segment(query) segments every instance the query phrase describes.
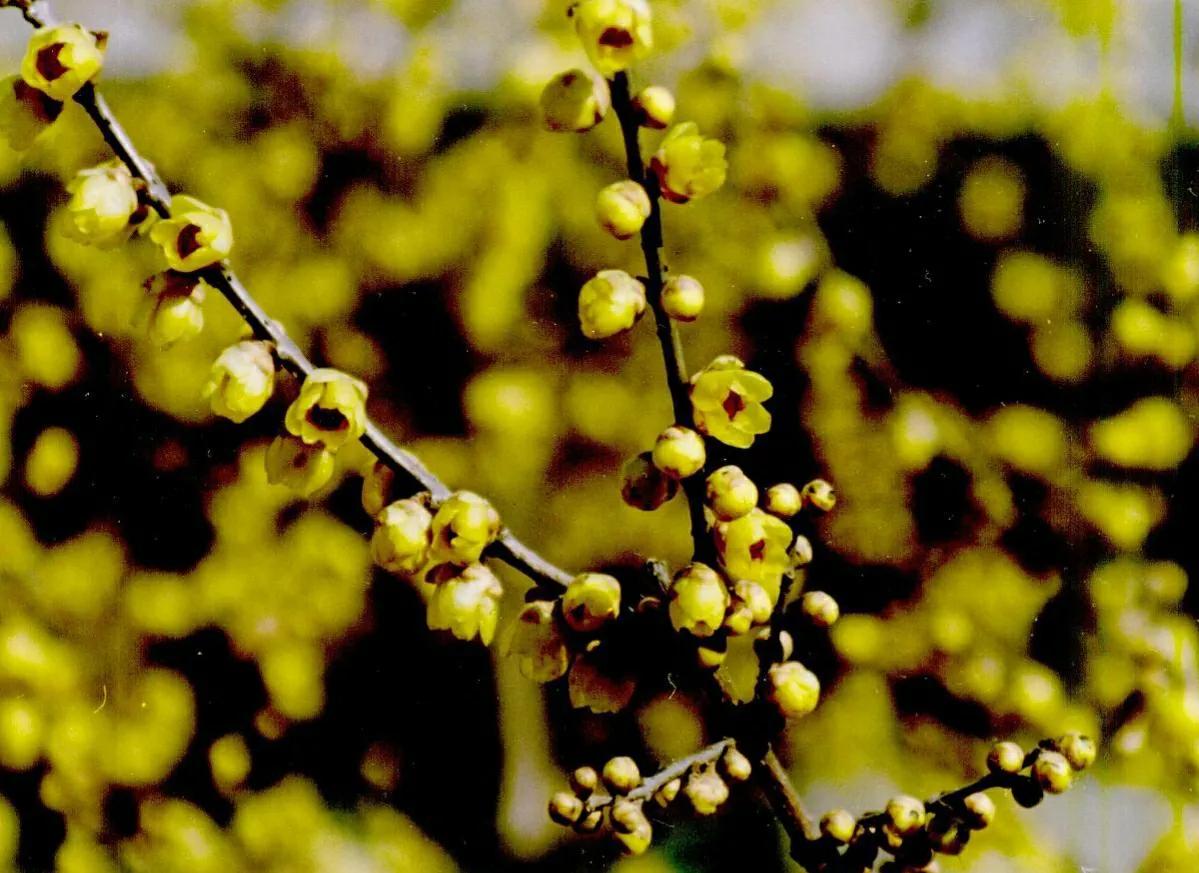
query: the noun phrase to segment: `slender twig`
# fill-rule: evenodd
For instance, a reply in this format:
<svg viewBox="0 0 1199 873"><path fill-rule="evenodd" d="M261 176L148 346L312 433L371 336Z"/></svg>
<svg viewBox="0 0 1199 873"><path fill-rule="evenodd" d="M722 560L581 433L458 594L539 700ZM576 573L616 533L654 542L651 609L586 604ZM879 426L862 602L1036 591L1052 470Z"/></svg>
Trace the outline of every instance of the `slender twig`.
<svg viewBox="0 0 1199 873"><path fill-rule="evenodd" d="M270 317L226 264L219 264L201 271L199 275L220 292L252 329L257 338L272 343L280 362L300 379L307 377L316 367L279 323ZM145 199L160 217L167 218L171 213L171 198L168 190L149 161L140 153L100 93L89 82L74 98L93 122L106 142L134 177L145 184ZM368 421L361 442L377 458L418 487L430 492L435 502L445 498L452 492L419 458L398 446L372 421ZM540 584L563 587L569 583L573 576L542 557L505 528L488 552L489 556L505 562ZM45 2L33 0L28 5L19 7L26 21L38 28L53 25L53 19Z"/></svg>
<svg viewBox="0 0 1199 873"><path fill-rule="evenodd" d="M717 761L728 748L735 746L735 741L729 737L712 744L688 756L678 759L652 776L645 779L634 789L623 796L632 801L641 801L649 799L661 788L675 779L683 776L694 767ZM586 807L588 812L608 806L617 798L609 794L594 794L588 799Z"/></svg>
<svg viewBox="0 0 1199 873"><path fill-rule="evenodd" d="M680 334L676 324L666 313L661 302L665 270L660 253L663 243L660 193L656 177L647 172L640 148L640 127L632 101L627 73L616 73L610 83L613 110L620 124L625 150L629 178L643 187L649 196L651 211L640 233L640 242L646 266L646 297L654 316L656 332L665 365L666 379L676 423L694 429L694 415L690 399L688 374ZM703 510L705 470L683 480L682 485L688 503L695 560L712 562L713 556L711 543Z"/></svg>

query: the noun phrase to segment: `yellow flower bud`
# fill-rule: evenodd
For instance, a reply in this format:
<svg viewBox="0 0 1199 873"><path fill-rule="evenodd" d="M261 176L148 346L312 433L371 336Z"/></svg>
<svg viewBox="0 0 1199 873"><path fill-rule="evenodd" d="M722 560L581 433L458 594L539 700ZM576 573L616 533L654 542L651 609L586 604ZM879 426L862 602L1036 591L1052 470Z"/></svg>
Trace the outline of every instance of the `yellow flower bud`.
<svg viewBox="0 0 1199 873"><path fill-rule="evenodd" d="M291 437L277 437L267 450L265 461L268 481L272 484L284 485L303 497L308 497L326 485L333 475L335 464L332 454L319 445L308 445Z"/></svg>
<svg viewBox="0 0 1199 873"><path fill-rule="evenodd" d="M963 800L962 805L967 817L967 823L973 829L983 829L992 823L996 814L996 806L993 800L984 792L976 792L969 795Z"/></svg>
<svg viewBox="0 0 1199 873"><path fill-rule="evenodd" d="M613 576L599 573L583 573L574 578L562 596L562 611L567 624L576 632L589 634L597 631L609 622L615 620L619 614L621 601L621 585Z"/></svg>
<svg viewBox="0 0 1199 873"><path fill-rule="evenodd" d="M434 630L448 630L458 639L469 641L477 636L484 645L489 645L495 633L499 612L499 599L503 593L502 585L492 571L483 564L475 563L464 568L460 574L436 586L430 596L427 611L427 625Z"/></svg>
<svg viewBox="0 0 1199 873"><path fill-rule="evenodd" d="M546 601L533 601L524 607L516 620L509 626L504 643L504 654L516 658L521 673L528 679L542 683L553 681L565 675L570 664L570 653L560 626L554 614L553 604Z"/></svg>
<svg viewBox="0 0 1199 873"><path fill-rule="evenodd" d="M676 479L686 478L700 471L706 461L706 451L703 439L697 432L688 428L676 425L668 428L659 435L652 452L653 463L659 470Z"/></svg>
<svg viewBox="0 0 1199 873"><path fill-rule="evenodd" d="M217 263L229 255L233 244L232 226L227 213L223 210L209 206L188 195L176 195L171 201L171 217L157 222L150 232L151 239L160 246L171 269L187 273L194 272Z"/></svg>
<svg viewBox="0 0 1199 873"><path fill-rule="evenodd" d="M791 549L790 555L792 569L799 569L806 566L811 563L814 557L814 550L810 540L806 537L801 535L796 537Z"/></svg>
<svg viewBox="0 0 1199 873"><path fill-rule="evenodd" d="M711 194L724 184L728 167L724 144L716 140L704 138L693 121L674 126L663 139L651 161L651 166L657 177L662 195L673 202L682 203Z"/></svg>
<svg viewBox="0 0 1199 873"><path fill-rule="evenodd" d="M812 591L804 594L802 600L802 609L806 617L816 626L826 628L831 627L840 617L839 606L836 600L830 595L824 592Z"/></svg>
<svg viewBox="0 0 1199 873"><path fill-rule="evenodd" d="M432 514L416 499L405 499L391 503L378 514L370 545L373 559L378 565L392 572L407 575L415 574L427 560L431 540Z"/></svg>
<svg viewBox="0 0 1199 873"><path fill-rule="evenodd" d="M654 800L660 807L665 808L676 799L682 788L682 782L680 778L675 778L664 784L654 793Z"/></svg>
<svg viewBox="0 0 1199 873"><path fill-rule="evenodd" d="M744 516L754 508L758 501L758 488L738 466L729 465L720 468L709 475L706 481L706 503L719 520L728 521Z"/></svg>
<svg viewBox="0 0 1199 873"><path fill-rule="evenodd" d="M258 341L242 341L226 348L213 364L209 380L202 392L209 400L214 413L239 423L244 421L262 408L273 394L276 370L274 359L268 344Z"/></svg>
<svg viewBox="0 0 1199 873"><path fill-rule="evenodd" d="M730 578L755 582L764 587L773 600L777 599L781 579L792 563L787 549L791 546L792 532L787 524L755 507L746 514L734 520L717 524L713 530L714 543L722 566Z"/></svg>
<svg viewBox="0 0 1199 873"><path fill-rule="evenodd" d="M395 471L382 461L376 460L370 466L363 478L361 500L365 512L372 518L376 517L395 497Z"/></svg>
<svg viewBox="0 0 1199 873"><path fill-rule="evenodd" d="M604 339L631 328L644 312L646 307L645 289L642 283L622 270L602 270L579 290L578 314L583 334L591 339Z"/></svg>
<svg viewBox="0 0 1199 873"><path fill-rule="evenodd" d="M740 636L746 634L754 626L753 611L746 604L734 597L726 614L722 626L731 636Z"/></svg>
<svg viewBox="0 0 1199 873"><path fill-rule="evenodd" d="M633 102L639 124L644 127L654 129L666 129L673 119L676 103L673 95L665 86L647 86L635 96Z"/></svg>
<svg viewBox="0 0 1199 873"><path fill-rule="evenodd" d="M579 39L593 64L603 76L609 77L628 68L652 49L653 39L651 12L647 0L584 0L572 10Z"/></svg>
<svg viewBox="0 0 1199 873"><path fill-rule="evenodd" d="M546 128L555 131L586 132L604 119L610 107L610 97L608 85L603 79L590 72L579 69L572 69L557 75L546 85L541 94L540 104Z"/></svg>
<svg viewBox="0 0 1199 873"><path fill-rule="evenodd" d="M640 819L632 829L627 831L615 829L614 836L622 845L623 850L627 855L634 856L640 855L647 851L652 841L652 827L647 818L642 815Z"/></svg>
<svg viewBox="0 0 1199 873"><path fill-rule="evenodd" d="M651 453L646 452L627 460L622 469L622 498L627 505L643 511L653 511L673 497L678 491L678 481L665 474L655 466L651 459Z"/></svg>
<svg viewBox="0 0 1199 873"><path fill-rule="evenodd" d="M708 670L717 670L727 658L728 652L727 639L722 635L710 637L704 644L697 646L696 651L696 661L701 668Z"/></svg>
<svg viewBox="0 0 1199 873"><path fill-rule="evenodd" d="M107 35L92 33L75 23L37 29L31 38L21 65L21 75L25 82L56 100L64 102L72 97L101 71L103 64Z"/></svg>
<svg viewBox="0 0 1199 873"><path fill-rule="evenodd" d="M773 395L773 388L770 382L761 375L730 364L721 358L691 377L690 394L696 426L699 431L737 448L748 448L753 444L755 437L769 431L772 417L762 404Z"/></svg>
<svg viewBox="0 0 1199 873"><path fill-rule="evenodd" d="M485 550L498 536L501 526L500 516L488 500L470 491L458 491L442 502L435 513L432 531L433 545L430 557L434 563L466 564L479 560Z"/></svg>
<svg viewBox="0 0 1199 873"><path fill-rule="evenodd" d="M802 494L805 504L810 505L823 512L831 511L835 507L836 501L836 495L832 485L823 479L816 479L809 482L803 487Z"/></svg>
<svg viewBox="0 0 1199 873"><path fill-rule="evenodd" d="M730 598L725 582L716 571L702 563L693 563L682 569L675 575L670 592L669 615L675 630L688 632L697 637L710 637L722 626Z"/></svg>
<svg viewBox="0 0 1199 873"><path fill-rule="evenodd" d="M1059 794L1065 792L1071 785L1073 778L1073 769L1065 756L1058 752L1042 750L1033 765L1032 772L1035 779L1046 792L1053 794Z"/></svg>
<svg viewBox="0 0 1199 873"><path fill-rule="evenodd" d="M80 242L107 249L128 240L136 226L134 218L141 208L133 176L121 162L113 161L78 173L66 188L71 195L67 207L71 221L67 226L68 235Z"/></svg>
<svg viewBox="0 0 1199 873"><path fill-rule="evenodd" d="M677 275L669 278L664 284L661 297L662 306L668 317L681 322L690 322L698 318L704 307L705 293L702 284L693 277L686 275Z"/></svg>
<svg viewBox="0 0 1199 873"><path fill-rule="evenodd" d="M790 659L794 651L794 641L789 631L783 630L778 631L778 645L782 660L786 661ZM769 628L763 628L761 634L769 634Z"/></svg>
<svg viewBox="0 0 1199 873"><path fill-rule="evenodd" d="M715 813L720 806L727 801L729 794L728 785L713 768L703 768L690 774L684 792L698 815L709 815Z"/></svg>
<svg viewBox="0 0 1199 873"><path fill-rule="evenodd" d="M769 697L785 718L798 718L813 712L819 702L820 686L818 678L801 663L794 661L786 661L771 666L768 672L769 686Z"/></svg>
<svg viewBox="0 0 1199 873"><path fill-rule="evenodd" d="M1063 736L1056 741L1057 748L1066 758L1074 770L1078 771L1085 770L1093 764L1097 756L1097 749L1095 741L1077 732L1072 732Z"/></svg>
<svg viewBox="0 0 1199 873"><path fill-rule="evenodd" d="M583 801L577 796L569 792L561 791L553 795L549 804L548 810L550 817L554 822L563 826L569 826L575 824L582 816L585 810Z"/></svg>
<svg viewBox="0 0 1199 873"><path fill-rule="evenodd" d="M596 770L588 765L574 769L570 777L571 788L579 798L586 799L598 788L600 777Z"/></svg>
<svg viewBox="0 0 1199 873"><path fill-rule="evenodd" d="M61 114L63 104L29 85L17 75L0 80L0 131L13 149L19 151L29 148L33 143Z"/></svg>
<svg viewBox="0 0 1199 873"><path fill-rule="evenodd" d="M752 764L746 756L734 747L729 747L724 753L720 761L722 772L728 778L738 782L743 782L748 780L752 774Z"/></svg>
<svg viewBox="0 0 1199 873"><path fill-rule="evenodd" d="M152 277L147 283L148 297L144 303L139 317L147 323L147 334L152 342L161 347L168 347L180 341L194 338L202 332L204 324L202 304L210 287L202 280L182 274L169 271Z"/></svg>
<svg viewBox="0 0 1199 873"><path fill-rule="evenodd" d="M754 625L763 625L769 622L775 606L775 600L763 586L750 580L740 579L734 584L733 590L735 598L746 605L750 611Z"/></svg>
<svg viewBox="0 0 1199 873"><path fill-rule="evenodd" d="M926 813L924 805L919 799L906 795L900 795L889 799L885 811L891 826L901 837L909 836L922 828L926 819Z"/></svg>
<svg viewBox="0 0 1199 873"><path fill-rule="evenodd" d="M767 512L784 519L791 518L801 510L803 505L803 499L799 489L789 483L779 483L767 489L763 507Z"/></svg>
<svg viewBox="0 0 1199 873"><path fill-rule="evenodd" d="M848 843L853 837L857 824L855 817L845 809L837 809L827 812L820 820L820 830L823 835L838 843Z"/></svg>
<svg viewBox="0 0 1199 873"><path fill-rule="evenodd" d="M613 794L626 794L638 787L641 782L641 774L638 766L632 758L627 756L618 756L609 760L605 765L602 771L602 777L605 784Z"/></svg>
<svg viewBox="0 0 1199 873"><path fill-rule="evenodd" d="M285 425L288 431L309 445L318 443L335 453L347 443L360 438L365 431L366 419L365 403L368 391L366 384L333 368L318 368L308 374L298 396L289 407L285 416Z"/></svg>
<svg viewBox="0 0 1199 873"><path fill-rule="evenodd" d="M640 231L651 212L651 203L648 195L641 185L630 179L610 184L601 190L597 196L596 207L597 219L601 226L617 239L629 239Z"/></svg>
<svg viewBox="0 0 1199 873"><path fill-rule="evenodd" d="M1024 768L1025 753L1018 744L1008 741L996 743L992 748L988 756L987 763L989 770L994 773L1001 773L1012 774L1017 773Z"/></svg>
<svg viewBox="0 0 1199 873"><path fill-rule="evenodd" d="M598 809L585 814L575 823L574 828L577 833L588 834L593 833L599 829L603 822L603 811Z"/></svg>

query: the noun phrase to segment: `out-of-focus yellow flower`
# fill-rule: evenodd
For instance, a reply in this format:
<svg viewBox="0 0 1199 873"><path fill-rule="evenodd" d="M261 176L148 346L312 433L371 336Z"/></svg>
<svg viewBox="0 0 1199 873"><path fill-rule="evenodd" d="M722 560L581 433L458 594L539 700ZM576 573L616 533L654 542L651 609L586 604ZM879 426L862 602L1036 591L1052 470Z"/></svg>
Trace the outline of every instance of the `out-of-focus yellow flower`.
<svg viewBox="0 0 1199 873"><path fill-rule="evenodd" d="M516 658L521 672L526 678L543 683L555 680L566 674L570 661L570 653L561 629L555 616L553 604L547 601L535 601L526 605L517 618L509 627L504 640L504 651L506 655Z"/></svg>
<svg viewBox="0 0 1199 873"><path fill-rule="evenodd" d="M623 180L611 184L602 189L597 196L596 205L597 219L601 226L617 239L629 239L640 231L651 212L651 204L648 194L640 184L631 180Z"/></svg>
<svg viewBox="0 0 1199 873"><path fill-rule="evenodd" d="M50 427L39 434L27 458L25 468L25 479L28 486L34 493L44 496L56 494L64 488L74 474L78 463L79 446L71 432L59 427Z"/></svg>
<svg viewBox="0 0 1199 873"><path fill-rule="evenodd" d="M1199 234L1192 232L1180 234L1176 247L1162 267L1161 274L1162 284L1166 292L1176 301L1192 300L1199 291Z"/></svg>
<svg viewBox="0 0 1199 873"><path fill-rule="evenodd" d="M1187 416L1176 402L1164 397L1150 397L1139 400L1122 413L1094 424L1090 428L1090 441L1098 456L1121 466L1155 470L1169 470L1180 464L1190 451L1194 443L1194 430Z"/></svg>
<svg viewBox="0 0 1199 873"><path fill-rule="evenodd" d="M427 622L430 629L450 631L457 638L468 641L477 636L484 645L489 645L495 633L499 614L499 599L503 593L502 585L492 571L483 564L475 563L464 568L460 574L437 585L431 594L428 603Z"/></svg>
<svg viewBox="0 0 1199 873"><path fill-rule="evenodd" d="M290 719L301 720L313 718L318 715L324 706L324 656L317 646L307 641L291 641L284 643L274 643L259 655L260 671L272 705L278 712Z"/></svg>
<svg viewBox="0 0 1199 873"><path fill-rule="evenodd" d="M458 491L443 501L437 509L432 522L432 547L429 558L432 563L470 564L480 559L483 552L498 536L501 526L500 516L490 502L478 494L468 491Z"/></svg>
<svg viewBox="0 0 1199 873"><path fill-rule="evenodd" d="M643 89L634 97L633 104L640 125L652 129L666 129L673 119L676 106L676 101L674 96L667 87L652 85Z"/></svg>
<svg viewBox="0 0 1199 873"><path fill-rule="evenodd" d="M769 686L769 697L776 705L783 716L787 718L800 718L812 712L819 702L820 686L818 678L802 664L796 661L788 661L771 666L768 672Z"/></svg>
<svg viewBox="0 0 1199 873"><path fill-rule="evenodd" d="M661 142L651 161L651 166L657 176L662 195L673 202L682 203L711 194L724 184L728 168L724 144L718 140L702 137L695 122L686 122L673 127Z"/></svg>
<svg viewBox="0 0 1199 873"><path fill-rule="evenodd" d="M716 571L702 563L693 563L676 573L670 592L669 614L673 626L679 631L686 631L697 637L711 637L721 626L730 603L730 596L724 581Z"/></svg>
<svg viewBox="0 0 1199 873"><path fill-rule="evenodd" d="M376 526L371 541L372 556L376 563L390 571L407 575L416 573L427 559L432 533L433 515L416 499L406 499L391 503L376 517Z"/></svg>
<svg viewBox="0 0 1199 873"><path fill-rule="evenodd" d="M66 320L66 313L59 308L29 302L19 307L14 314L9 329L9 336L13 343L19 368L25 378L53 390L60 389L71 383L81 368L82 356Z"/></svg>
<svg viewBox="0 0 1199 873"><path fill-rule="evenodd" d="M151 239L160 246L171 269L185 273L194 272L223 260L231 251L233 243L233 229L227 213L221 209L210 206L189 195L176 195L171 201L171 217L157 222L151 230Z"/></svg>
<svg viewBox="0 0 1199 873"><path fill-rule="evenodd" d="M1046 475L1058 469L1066 460L1067 436L1060 420L1048 412L1028 406L1016 404L1000 408L987 423L987 431L997 456L1019 470L1040 475Z"/></svg>
<svg viewBox="0 0 1199 873"><path fill-rule="evenodd" d="M67 226L68 235L80 242L103 248L110 248L128 240L136 226L133 220L139 209L139 200L133 177L127 168L119 161L114 161L79 172L66 188L72 194L67 206L71 221Z"/></svg>
<svg viewBox="0 0 1199 873"><path fill-rule="evenodd" d="M653 32L650 8L646 0L584 0L572 9L578 35L588 56L598 71L606 78L629 68L653 47Z"/></svg>
<svg viewBox="0 0 1199 873"><path fill-rule="evenodd" d="M1100 481L1088 481L1078 489L1078 505L1081 513L1087 519L1119 549L1134 550L1140 547L1151 530L1161 519L1164 513L1164 505L1160 492L1148 490L1132 484Z"/></svg>
<svg viewBox="0 0 1199 873"><path fill-rule="evenodd" d="M578 303L578 316L583 334L591 339L605 339L631 328L646 310L645 288L641 282L622 270L604 270L584 284L580 291Z"/></svg>
<svg viewBox="0 0 1199 873"><path fill-rule="evenodd" d="M840 270L830 270L823 275L818 285L813 306L814 316L819 323L850 339L858 340L866 336L871 329L873 320L873 299L867 285L859 279Z"/></svg>
<svg viewBox="0 0 1199 873"><path fill-rule="evenodd" d="M722 566L731 579L756 582L769 592L773 600L777 599L782 574L791 566L788 550L792 540L791 530L787 523L755 507L740 518L716 525L713 532Z"/></svg>
<svg viewBox="0 0 1199 873"><path fill-rule="evenodd" d="M583 573L573 579L562 596L562 609L564 618L571 628L580 633L593 633L618 617L621 603L621 587L619 581L610 575L599 573Z"/></svg>
<svg viewBox="0 0 1199 873"><path fill-rule="evenodd" d="M210 288L203 280L180 273L169 271L155 276L146 284L149 295L142 307L139 317L147 323L147 332L150 339L155 345L165 348L178 342L196 337L203 331L204 319L202 305Z"/></svg>
<svg viewBox="0 0 1199 873"><path fill-rule="evenodd" d="M971 168L963 183L958 202L963 223L970 234L986 242L1007 239L1018 231L1023 219L1024 186L1019 169L1007 161L993 157L980 160Z"/></svg>
<svg viewBox="0 0 1199 873"><path fill-rule="evenodd" d="M1011 251L1003 254L997 262L992 278L992 293L996 306L1011 319L1028 323L1043 322L1076 303L1081 293L1076 276L1042 255L1023 251Z"/></svg>
<svg viewBox="0 0 1199 873"><path fill-rule="evenodd" d="M767 379L759 374L746 370L741 362L725 355L691 377L690 394L697 430L736 448L747 448L752 445L756 436L767 432L771 424L771 416L761 403L773 395L773 387Z"/></svg>
<svg viewBox="0 0 1199 873"><path fill-rule="evenodd" d="M63 104L29 85L20 76L11 76L0 81L0 132L12 148L19 151L29 148L33 143L61 114Z"/></svg>
<svg viewBox="0 0 1199 873"><path fill-rule="evenodd" d="M251 761L249 750L243 737L237 734L230 734L220 738L210 747L208 757L214 783L223 791L228 792L242 783L250 771Z"/></svg>
<svg viewBox="0 0 1199 873"><path fill-rule="evenodd" d="M30 40L21 67L21 74L26 83L56 100L65 101L72 98L81 88L98 74L103 65L107 35L93 33L76 24L65 24L36 30Z"/></svg>
<svg viewBox="0 0 1199 873"><path fill-rule="evenodd" d="M334 455L319 444L308 445L297 438L276 437L268 449L265 458L267 478L271 484L284 485L301 496L308 497L326 485L332 477L335 466Z"/></svg>
<svg viewBox="0 0 1199 873"><path fill-rule="evenodd" d="M347 443L360 438L365 431L366 417L365 403L369 389L364 382L332 368L318 368L308 374L298 396L288 409L285 416L285 425L288 431L309 445L318 443L335 453Z"/></svg>
<svg viewBox="0 0 1199 873"><path fill-rule="evenodd" d="M242 341L225 349L214 362L209 380L202 392L208 398L214 412L235 422L241 423L260 410L270 398L274 389L276 369L270 347L262 341Z"/></svg>
<svg viewBox="0 0 1199 873"><path fill-rule="evenodd" d="M21 697L11 697L0 700L0 762L4 767L15 770L28 770L40 759L45 730L45 719L43 711L31 700Z"/></svg>
<svg viewBox="0 0 1199 873"><path fill-rule="evenodd" d="M636 688L635 679L629 674L615 671L609 663L608 653L604 644L594 641L574 659L568 674L568 689L571 705L576 708L585 708L597 713L619 712L628 705Z"/></svg>
<svg viewBox="0 0 1199 873"><path fill-rule="evenodd" d="M544 122L549 130L561 132L586 132L603 120L610 107L610 95L607 83L601 78L590 72L579 69L571 69L557 75L547 83L541 94L540 105Z"/></svg>

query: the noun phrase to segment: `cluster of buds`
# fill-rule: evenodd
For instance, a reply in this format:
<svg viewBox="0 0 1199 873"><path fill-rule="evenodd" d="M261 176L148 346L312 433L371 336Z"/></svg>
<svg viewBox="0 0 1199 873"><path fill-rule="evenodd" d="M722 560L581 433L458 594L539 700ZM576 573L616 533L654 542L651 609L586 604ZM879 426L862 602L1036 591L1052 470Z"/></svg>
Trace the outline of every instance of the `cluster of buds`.
<svg viewBox="0 0 1199 873"><path fill-rule="evenodd" d="M83 87L96 78L103 66L107 35L89 31L76 23L36 29L29 42L22 62L20 74L0 81L0 132L14 149L27 149L61 114L65 102L72 99Z"/></svg>
<svg viewBox="0 0 1199 873"><path fill-rule="evenodd" d="M807 847L816 870L872 869L880 850L894 857L879 869L893 872L937 870L935 855L960 855L974 832L987 828L994 820L997 806L985 790L996 786L1010 790L1016 802L1025 807L1037 805L1046 793L1063 793L1071 784L1074 774L1093 765L1096 755L1095 742L1074 732L1054 740L1046 740L1028 754L1012 741L995 744L988 758L989 775L967 787L938 797L926 803L905 794L891 798L882 812L869 813L859 820L842 808L825 814L820 823L821 836Z"/></svg>
<svg viewBox="0 0 1199 873"><path fill-rule="evenodd" d="M729 784L747 781L753 772L751 762L729 741L721 741L643 780L636 761L626 756L612 757L599 772L589 766L579 767L570 776L570 789L555 793L549 802L549 816L557 823L584 834L593 833L602 829L611 835L628 855L641 855L652 843L653 829L644 808L651 802L663 810L683 796L697 815L712 815L730 798Z"/></svg>
<svg viewBox="0 0 1199 873"><path fill-rule="evenodd" d="M497 577L483 561L485 550L500 536L501 524L499 514L486 499L470 491L455 492L435 506L428 492L395 500L395 473L381 462L376 462L363 478L362 505L376 521L370 544L373 559L381 568L427 587L427 624L433 630L447 630L463 641L477 638L486 646L493 640L499 619L499 600L504 590Z"/></svg>

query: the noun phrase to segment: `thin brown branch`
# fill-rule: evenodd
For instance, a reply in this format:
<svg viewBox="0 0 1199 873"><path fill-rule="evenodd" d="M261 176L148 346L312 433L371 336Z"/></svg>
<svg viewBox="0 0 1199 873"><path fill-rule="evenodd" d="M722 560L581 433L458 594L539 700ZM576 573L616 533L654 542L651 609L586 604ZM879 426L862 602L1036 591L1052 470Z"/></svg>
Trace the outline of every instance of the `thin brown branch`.
<svg viewBox="0 0 1199 873"><path fill-rule="evenodd" d="M645 779L641 784L624 796L633 801L648 800L661 788L675 779L686 775L693 767L717 761L728 748L735 746L735 741L727 737L688 756L678 759L652 776ZM613 802L616 798L608 794L595 794L588 799L586 808L588 812L605 807Z"/></svg>
<svg viewBox="0 0 1199 873"><path fill-rule="evenodd" d="M221 264L202 270L199 276L220 292L252 329L257 338L271 342L282 365L299 378L306 378L316 367L278 322L268 315L227 265ZM147 202L162 218L171 215L170 193L149 161L141 155L107 103L90 82L80 90L74 98L93 122L105 141L134 177L145 182ZM419 488L430 492L436 502L452 492L419 458L398 446L372 421L368 421L361 443L380 460ZM572 575L543 558L505 528L488 552L489 556L504 561L539 584L564 587L571 581ZM18 6L27 22L37 28L54 25L54 21L47 4L41 0Z"/></svg>

